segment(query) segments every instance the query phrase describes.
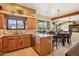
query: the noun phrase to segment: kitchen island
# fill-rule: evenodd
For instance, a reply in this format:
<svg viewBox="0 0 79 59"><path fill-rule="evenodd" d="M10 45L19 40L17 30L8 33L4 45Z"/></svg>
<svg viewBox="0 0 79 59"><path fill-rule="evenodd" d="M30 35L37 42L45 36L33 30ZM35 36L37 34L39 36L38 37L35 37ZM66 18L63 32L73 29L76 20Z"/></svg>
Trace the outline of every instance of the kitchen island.
<svg viewBox="0 0 79 59"><path fill-rule="evenodd" d="M41 56L50 54L52 49L51 42L52 44L51 36L50 35L42 34L37 34L39 35L34 35L35 38L32 40L32 46L35 51L40 55L41 55Z"/></svg>

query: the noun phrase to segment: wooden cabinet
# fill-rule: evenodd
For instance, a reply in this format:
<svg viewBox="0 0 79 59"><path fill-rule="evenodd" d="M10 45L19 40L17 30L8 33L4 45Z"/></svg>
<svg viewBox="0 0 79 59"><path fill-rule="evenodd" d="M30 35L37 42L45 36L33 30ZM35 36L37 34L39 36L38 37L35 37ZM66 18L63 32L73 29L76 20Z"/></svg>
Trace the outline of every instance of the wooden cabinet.
<svg viewBox="0 0 79 59"><path fill-rule="evenodd" d="M16 43L16 37L12 36L14 37L8 37L8 51L11 51L16 50L17 46L16 45L17 41Z"/></svg>
<svg viewBox="0 0 79 59"><path fill-rule="evenodd" d="M3 52L8 52L8 40L7 36L3 36L5 37L2 37L2 46Z"/></svg>
<svg viewBox="0 0 79 59"><path fill-rule="evenodd" d="M27 35L26 37L27 37L26 41L26 45L27 47L31 46L31 35Z"/></svg>
<svg viewBox="0 0 79 59"><path fill-rule="evenodd" d="M23 48L27 47L27 38L29 38L25 36L27 35L22 35L20 39L21 39L21 47Z"/></svg>
<svg viewBox="0 0 79 59"><path fill-rule="evenodd" d="M22 45L23 49L25 47L30 47L31 45L31 35L24 35L26 36L22 36Z"/></svg>
<svg viewBox="0 0 79 59"><path fill-rule="evenodd" d="M4 36L3 39L3 44L2 42L3 46L3 52L9 52L15 50L16 50L16 42L17 44L15 37L13 36Z"/></svg>
<svg viewBox="0 0 79 59"><path fill-rule="evenodd" d="M44 37L42 41L41 39L41 43L42 47L41 45L41 51L40 51L42 54L43 55L49 54L51 51L51 38L50 37L46 37L45 39Z"/></svg>
<svg viewBox="0 0 79 59"><path fill-rule="evenodd" d="M28 35L23 35L11 36L6 36L2 37L3 46L2 50L3 48L3 52L8 52L12 51L23 48L27 47L31 47L31 35L27 34Z"/></svg>
<svg viewBox="0 0 79 59"><path fill-rule="evenodd" d="M31 45L31 40L30 35L21 35L23 36L18 37L20 36L17 36L17 49L28 47L32 46Z"/></svg>
<svg viewBox="0 0 79 59"><path fill-rule="evenodd" d="M39 39L34 40L36 41L35 44L35 49L39 54L40 55L46 55L51 53L51 37L49 35L48 37L44 37Z"/></svg>
<svg viewBox="0 0 79 59"><path fill-rule="evenodd" d="M36 27L36 20L33 18L27 18L28 24L28 28L33 29L37 28Z"/></svg>
<svg viewBox="0 0 79 59"><path fill-rule="evenodd" d="M4 20L4 14L0 14L0 28L4 28L4 22L5 18Z"/></svg>
<svg viewBox="0 0 79 59"><path fill-rule="evenodd" d="M17 44L16 43L17 49L21 49L22 47L22 41L21 36L17 36L17 40L16 38Z"/></svg>
<svg viewBox="0 0 79 59"><path fill-rule="evenodd" d="M0 56L2 53L2 39L0 39Z"/></svg>
<svg viewBox="0 0 79 59"><path fill-rule="evenodd" d="M40 47L41 49L40 43L41 45L40 40L41 39L36 39L35 42L35 49L41 56L41 50Z"/></svg>

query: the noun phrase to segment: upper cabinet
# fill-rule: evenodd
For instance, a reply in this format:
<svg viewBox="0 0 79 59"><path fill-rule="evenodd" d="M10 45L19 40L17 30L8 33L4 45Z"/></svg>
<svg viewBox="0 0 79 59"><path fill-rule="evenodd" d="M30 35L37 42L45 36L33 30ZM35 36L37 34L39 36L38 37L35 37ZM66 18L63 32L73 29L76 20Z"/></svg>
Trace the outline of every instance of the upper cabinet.
<svg viewBox="0 0 79 59"><path fill-rule="evenodd" d="M36 29L36 20L33 18L27 18L28 26L29 29Z"/></svg>
<svg viewBox="0 0 79 59"><path fill-rule="evenodd" d="M4 23L5 19L4 14L0 14L0 28L4 28Z"/></svg>

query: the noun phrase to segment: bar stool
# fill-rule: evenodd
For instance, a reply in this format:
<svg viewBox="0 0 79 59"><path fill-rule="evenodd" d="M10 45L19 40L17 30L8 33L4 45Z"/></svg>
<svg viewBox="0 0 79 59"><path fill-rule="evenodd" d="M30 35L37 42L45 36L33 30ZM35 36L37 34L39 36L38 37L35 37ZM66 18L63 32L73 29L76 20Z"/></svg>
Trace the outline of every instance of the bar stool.
<svg viewBox="0 0 79 59"><path fill-rule="evenodd" d="M53 35L52 47L56 46L57 50L58 48L58 38L56 34L54 37Z"/></svg>
<svg viewBox="0 0 79 59"><path fill-rule="evenodd" d="M71 45L72 44L71 40L72 32L69 32L69 37L70 35L69 39Z"/></svg>
<svg viewBox="0 0 79 59"><path fill-rule="evenodd" d="M62 41L62 39L63 37L61 33L58 33L57 35L58 39L58 42L61 43Z"/></svg>

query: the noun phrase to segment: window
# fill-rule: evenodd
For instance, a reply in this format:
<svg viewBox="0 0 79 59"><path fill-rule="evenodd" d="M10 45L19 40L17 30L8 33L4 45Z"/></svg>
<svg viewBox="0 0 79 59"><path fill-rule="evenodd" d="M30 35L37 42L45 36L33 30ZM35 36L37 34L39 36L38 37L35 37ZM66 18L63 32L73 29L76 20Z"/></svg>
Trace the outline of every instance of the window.
<svg viewBox="0 0 79 59"><path fill-rule="evenodd" d="M23 20L18 20L12 19L8 19L7 22L7 29L11 29L9 30L14 29L16 30L17 29L25 29L25 21Z"/></svg>
<svg viewBox="0 0 79 59"><path fill-rule="evenodd" d="M45 25L45 29L50 29L50 22L46 22L44 23Z"/></svg>
<svg viewBox="0 0 79 59"><path fill-rule="evenodd" d="M23 20L22 20L17 20L17 28L20 29L24 29L24 25L25 27L24 22Z"/></svg>
<svg viewBox="0 0 79 59"><path fill-rule="evenodd" d="M39 28L37 29L43 30L44 29L44 25L43 21L38 21L37 27Z"/></svg>
<svg viewBox="0 0 79 59"><path fill-rule="evenodd" d="M9 19L8 22L8 29L16 29L16 20L13 20Z"/></svg>
<svg viewBox="0 0 79 59"><path fill-rule="evenodd" d="M42 29L42 30L46 29L50 29L50 22L39 20L38 19L38 24L37 25L38 29Z"/></svg>
<svg viewBox="0 0 79 59"><path fill-rule="evenodd" d="M37 27L38 30L36 31L39 33L45 33L47 32L45 31L50 29L50 22L41 20L38 20Z"/></svg>

